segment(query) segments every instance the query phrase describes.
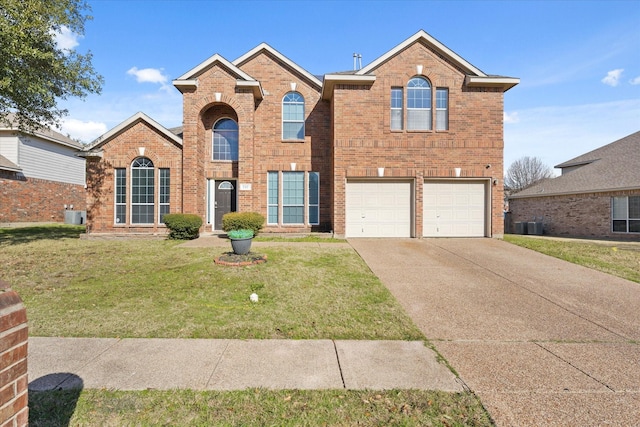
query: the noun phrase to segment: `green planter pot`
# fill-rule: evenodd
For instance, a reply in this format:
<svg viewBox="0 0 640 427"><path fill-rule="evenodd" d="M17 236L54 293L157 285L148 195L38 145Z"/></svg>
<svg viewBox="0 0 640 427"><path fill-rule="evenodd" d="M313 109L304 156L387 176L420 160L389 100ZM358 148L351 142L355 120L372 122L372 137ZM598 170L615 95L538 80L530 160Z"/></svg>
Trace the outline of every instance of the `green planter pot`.
<svg viewBox="0 0 640 427"><path fill-rule="evenodd" d="M230 239L233 251L235 254L242 255L248 254L251 248L252 238L246 238L242 239Z"/></svg>

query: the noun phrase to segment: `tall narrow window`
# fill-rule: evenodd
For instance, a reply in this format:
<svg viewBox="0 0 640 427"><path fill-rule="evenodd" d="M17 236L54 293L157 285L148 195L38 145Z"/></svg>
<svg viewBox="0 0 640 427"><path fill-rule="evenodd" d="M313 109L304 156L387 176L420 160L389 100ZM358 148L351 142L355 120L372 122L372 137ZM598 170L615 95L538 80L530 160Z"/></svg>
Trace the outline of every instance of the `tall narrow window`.
<svg viewBox="0 0 640 427"><path fill-rule="evenodd" d="M238 125L234 120L227 118L219 119L214 125L213 130L213 160L219 160L238 161Z"/></svg>
<svg viewBox="0 0 640 427"><path fill-rule="evenodd" d="M296 92L289 92L284 97L282 103L282 136L283 140L304 140L305 128L304 118L305 116L304 99L302 95Z"/></svg>
<svg viewBox="0 0 640 427"><path fill-rule="evenodd" d="M282 220L283 224L304 224L304 172L283 172L283 181L282 185L283 189L283 212Z"/></svg>
<svg viewBox="0 0 640 427"><path fill-rule="evenodd" d="M310 225L319 225L319 172L309 172L308 177L308 220Z"/></svg>
<svg viewBox="0 0 640 427"><path fill-rule="evenodd" d="M408 82L407 89L407 130L431 130L432 126L431 111L431 87L428 81L421 77L414 77Z"/></svg>
<svg viewBox="0 0 640 427"><path fill-rule="evenodd" d="M126 169L122 168L116 168L115 171L115 224L126 224L126 195L127 191L126 176Z"/></svg>
<svg viewBox="0 0 640 427"><path fill-rule="evenodd" d="M268 207L268 213L267 224L277 224L278 222L279 189L278 180L278 172L268 172L268 180L267 184L268 200L267 199Z"/></svg>
<svg viewBox="0 0 640 427"><path fill-rule="evenodd" d="M134 224L153 224L154 220L154 186L154 166L150 159L146 158L137 158L132 164L132 196L131 205L132 213L131 222Z"/></svg>
<svg viewBox="0 0 640 427"><path fill-rule="evenodd" d="M170 169L166 168L162 168L158 170L160 175L159 178L159 223L164 223L164 215L170 213Z"/></svg>
<svg viewBox="0 0 640 427"><path fill-rule="evenodd" d="M436 88L436 130L448 130L449 126L448 119L448 88Z"/></svg>
<svg viewBox="0 0 640 427"><path fill-rule="evenodd" d="M391 113L390 126L391 130L403 130L403 88L391 87Z"/></svg>

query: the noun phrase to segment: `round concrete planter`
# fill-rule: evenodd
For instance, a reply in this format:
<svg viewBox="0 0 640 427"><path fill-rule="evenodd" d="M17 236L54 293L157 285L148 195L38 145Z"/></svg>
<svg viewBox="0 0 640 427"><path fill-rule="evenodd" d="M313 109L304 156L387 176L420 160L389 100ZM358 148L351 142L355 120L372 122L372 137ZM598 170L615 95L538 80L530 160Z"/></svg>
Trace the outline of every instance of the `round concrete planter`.
<svg viewBox="0 0 640 427"><path fill-rule="evenodd" d="M246 238L242 239L230 239L233 251L235 254L242 255L249 253L251 246L252 238Z"/></svg>

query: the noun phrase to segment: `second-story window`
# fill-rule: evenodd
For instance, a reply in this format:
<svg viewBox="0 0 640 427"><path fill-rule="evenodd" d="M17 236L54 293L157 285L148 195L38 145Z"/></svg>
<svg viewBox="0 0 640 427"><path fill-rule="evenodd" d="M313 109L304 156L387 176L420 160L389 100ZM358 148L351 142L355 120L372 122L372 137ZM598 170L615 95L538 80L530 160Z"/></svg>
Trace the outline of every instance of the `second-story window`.
<svg viewBox="0 0 640 427"><path fill-rule="evenodd" d="M219 160L238 161L238 126L236 122L229 118L224 118L219 120L214 124L213 131L213 160Z"/></svg>
<svg viewBox="0 0 640 427"><path fill-rule="evenodd" d="M448 90L447 88L436 88L436 130L449 130Z"/></svg>
<svg viewBox="0 0 640 427"><path fill-rule="evenodd" d="M390 126L391 130L403 130L403 87L391 87L391 115Z"/></svg>
<svg viewBox="0 0 640 427"><path fill-rule="evenodd" d="M431 86L425 78L419 77L415 77L408 81L407 90L407 130L432 130L431 107Z"/></svg>
<svg viewBox="0 0 640 427"><path fill-rule="evenodd" d="M282 140L304 140L305 128L305 124L304 120L305 116L304 99L302 95L296 92L289 92L283 97L282 106Z"/></svg>

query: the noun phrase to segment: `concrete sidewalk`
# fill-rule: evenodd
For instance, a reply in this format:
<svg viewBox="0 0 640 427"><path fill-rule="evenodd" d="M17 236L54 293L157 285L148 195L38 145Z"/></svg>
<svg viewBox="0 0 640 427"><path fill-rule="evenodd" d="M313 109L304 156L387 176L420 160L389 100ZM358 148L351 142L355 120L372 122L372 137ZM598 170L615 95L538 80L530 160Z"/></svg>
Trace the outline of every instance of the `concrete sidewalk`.
<svg viewBox="0 0 640 427"><path fill-rule="evenodd" d="M169 339L67 338L30 337L29 342L28 370L30 391L40 391L75 388L102 388L124 390L169 389L220 390L239 390L247 388L286 389L423 389L457 392L464 390L462 382L443 364L437 361L437 354L419 341L258 340Z"/></svg>

